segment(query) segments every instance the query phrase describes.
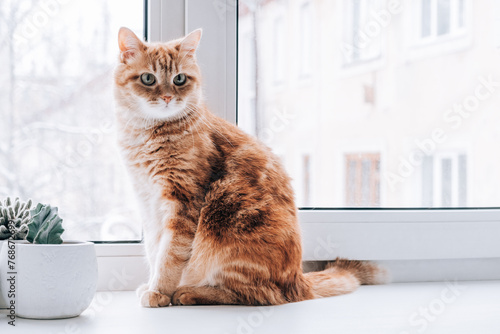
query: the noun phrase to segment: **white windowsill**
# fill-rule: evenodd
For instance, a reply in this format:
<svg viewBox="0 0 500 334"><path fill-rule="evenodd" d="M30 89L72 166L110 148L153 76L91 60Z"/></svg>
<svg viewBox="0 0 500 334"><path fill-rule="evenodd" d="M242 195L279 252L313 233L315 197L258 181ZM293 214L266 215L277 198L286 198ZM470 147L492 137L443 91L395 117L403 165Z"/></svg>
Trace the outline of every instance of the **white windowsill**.
<svg viewBox="0 0 500 334"><path fill-rule="evenodd" d="M352 259L381 261L394 275L395 282L406 282L438 281L444 279L475 280L500 279L500 266L500 245L497 237L500 232L500 209L482 209L480 210L329 210L315 211L307 210L299 212L303 239L303 260L308 261L323 261L333 260L337 257L344 257ZM98 291L123 291L132 290L148 280L148 268L142 244L108 244L96 246L99 270Z"/></svg>
<svg viewBox="0 0 500 334"><path fill-rule="evenodd" d="M161 332L176 333L290 333L329 333L394 333L399 334L420 332L446 334L467 333L496 334L500 333L500 321L498 315L500 311L500 281L485 281L481 282L461 282L451 288L448 282L395 284L379 286L364 286L352 294L272 307L213 306L175 307L159 309L149 309L141 308L133 292L102 292L97 294L93 304L80 317L63 320L49 321L16 319L16 328L7 325L6 310L0 311L0 333L27 333L31 334L44 333L157 333Z"/></svg>
<svg viewBox="0 0 500 334"><path fill-rule="evenodd" d="M144 250L144 245L141 243L119 243L115 244L95 244L96 256L99 257L111 257L132 256L141 256L141 257L145 255Z"/></svg>
<svg viewBox="0 0 500 334"><path fill-rule="evenodd" d="M406 52L405 59L410 62L438 56L451 53L455 53L467 50L473 45L472 32L468 31L458 35L447 36L443 38L437 38L433 40L416 42L412 45L408 45Z"/></svg>

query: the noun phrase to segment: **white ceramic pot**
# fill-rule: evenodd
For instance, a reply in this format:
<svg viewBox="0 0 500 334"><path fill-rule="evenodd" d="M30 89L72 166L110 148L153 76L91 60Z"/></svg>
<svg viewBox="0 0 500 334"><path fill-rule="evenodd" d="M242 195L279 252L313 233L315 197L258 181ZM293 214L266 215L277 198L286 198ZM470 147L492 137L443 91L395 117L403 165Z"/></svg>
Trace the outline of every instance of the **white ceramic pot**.
<svg viewBox="0 0 500 334"><path fill-rule="evenodd" d="M13 271L3 263L0 267L0 279L3 287L1 288L4 301L10 306L10 300L15 299L15 312L17 316L25 318L42 319L53 319L74 317L80 315L90 304L96 291L97 281L97 261L93 242L75 242L71 241L56 245L48 245L32 244L24 242L16 242L15 253L15 275L8 273ZM7 263L8 244L4 241L0 254L0 261ZM9 278L15 278L10 281L14 283L15 298L9 298L9 292L13 292L9 285Z"/></svg>

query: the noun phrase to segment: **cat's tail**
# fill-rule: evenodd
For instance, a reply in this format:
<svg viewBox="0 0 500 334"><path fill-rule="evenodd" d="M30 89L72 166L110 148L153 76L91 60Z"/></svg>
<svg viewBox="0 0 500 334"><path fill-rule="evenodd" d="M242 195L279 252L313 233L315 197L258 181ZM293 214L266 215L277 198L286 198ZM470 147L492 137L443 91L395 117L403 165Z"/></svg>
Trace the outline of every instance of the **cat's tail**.
<svg viewBox="0 0 500 334"><path fill-rule="evenodd" d="M325 270L318 272L312 272L304 274L312 289L315 298L334 296L352 292L361 285L365 285L384 284L390 282L390 276L388 271L384 268L372 262L341 259L337 258L334 262L328 264Z"/></svg>

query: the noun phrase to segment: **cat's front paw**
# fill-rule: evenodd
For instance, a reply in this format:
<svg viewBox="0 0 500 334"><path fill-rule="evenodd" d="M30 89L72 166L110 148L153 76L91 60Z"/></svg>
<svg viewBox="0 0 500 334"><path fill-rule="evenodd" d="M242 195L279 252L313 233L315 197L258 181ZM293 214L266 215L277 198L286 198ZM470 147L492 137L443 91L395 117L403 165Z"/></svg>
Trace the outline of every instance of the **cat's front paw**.
<svg viewBox="0 0 500 334"><path fill-rule="evenodd" d="M161 307L169 306L170 302L170 297L159 292L150 290L147 290L142 293L140 300L141 306L146 307L154 308Z"/></svg>
<svg viewBox="0 0 500 334"><path fill-rule="evenodd" d="M144 292L149 289L149 284L147 283L145 283L141 285L136 289L136 293L137 297L141 297Z"/></svg>

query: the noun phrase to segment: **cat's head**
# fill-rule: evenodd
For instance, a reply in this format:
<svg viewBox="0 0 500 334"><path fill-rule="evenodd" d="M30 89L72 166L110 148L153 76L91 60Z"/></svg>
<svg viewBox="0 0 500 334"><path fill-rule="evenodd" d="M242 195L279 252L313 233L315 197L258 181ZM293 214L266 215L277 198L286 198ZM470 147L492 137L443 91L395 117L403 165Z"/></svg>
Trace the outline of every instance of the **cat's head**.
<svg viewBox="0 0 500 334"><path fill-rule="evenodd" d="M201 29L195 30L184 38L164 43L144 43L130 30L126 28L120 28L119 35L120 58L115 74L115 94L121 110L131 118L147 120L169 121L178 119L189 114L201 101L201 78L200 71L195 58L195 52L201 38Z"/></svg>

